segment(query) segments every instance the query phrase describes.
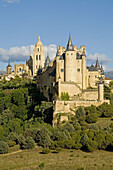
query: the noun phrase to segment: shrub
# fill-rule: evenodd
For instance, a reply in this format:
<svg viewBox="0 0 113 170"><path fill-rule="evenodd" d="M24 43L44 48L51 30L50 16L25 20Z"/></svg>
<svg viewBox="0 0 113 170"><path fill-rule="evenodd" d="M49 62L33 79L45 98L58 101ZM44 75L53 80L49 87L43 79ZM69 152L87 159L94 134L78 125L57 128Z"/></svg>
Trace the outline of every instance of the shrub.
<svg viewBox="0 0 113 170"><path fill-rule="evenodd" d="M61 92L61 99L65 101L68 100L69 100L70 96L69 96L68 92Z"/></svg>
<svg viewBox="0 0 113 170"><path fill-rule="evenodd" d="M39 166L39 168L44 168L45 167L45 163L43 161Z"/></svg>
<svg viewBox="0 0 113 170"><path fill-rule="evenodd" d="M93 129L97 131L99 130L99 127L97 125L93 124L92 124L89 129Z"/></svg>
<svg viewBox="0 0 113 170"><path fill-rule="evenodd" d="M86 145L89 139L86 133L84 133L81 139L81 143L83 146L87 146Z"/></svg>
<svg viewBox="0 0 113 170"><path fill-rule="evenodd" d="M77 120L78 119L81 117L85 116L85 112L84 108L80 106L79 108L78 106L78 108L75 113L76 113Z"/></svg>
<svg viewBox="0 0 113 170"><path fill-rule="evenodd" d="M61 152L62 149L59 147L58 147L54 150L58 153Z"/></svg>
<svg viewBox="0 0 113 170"><path fill-rule="evenodd" d="M50 134L46 127L42 127L38 132L35 140L36 140L37 144L40 146L47 147L51 146L51 139L49 135Z"/></svg>
<svg viewBox="0 0 113 170"><path fill-rule="evenodd" d="M24 142L20 144L20 148L23 149L31 149L35 147L35 143L33 139L31 137L27 137L25 141L22 141Z"/></svg>
<svg viewBox="0 0 113 170"><path fill-rule="evenodd" d="M19 145L23 144L25 142L25 138L21 133L18 137L18 141Z"/></svg>
<svg viewBox="0 0 113 170"><path fill-rule="evenodd" d="M7 142L8 146L11 147L15 146L16 144L16 142L15 141L11 141L11 140Z"/></svg>
<svg viewBox="0 0 113 170"><path fill-rule="evenodd" d="M13 132L11 132L8 136L8 140L15 141L17 145L18 143L18 134Z"/></svg>
<svg viewBox="0 0 113 170"><path fill-rule="evenodd" d="M0 141L0 154L3 154L8 153L9 148L8 144L3 141Z"/></svg>
<svg viewBox="0 0 113 170"><path fill-rule="evenodd" d="M89 152L91 152L97 149L98 144L97 143L97 142L90 139L89 140L86 146L86 147Z"/></svg>
<svg viewBox="0 0 113 170"><path fill-rule="evenodd" d="M42 152L43 154L47 154L50 153L50 149L48 148L43 148Z"/></svg>
<svg viewBox="0 0 113 170"><path fill-rule="evenodd" d="M98 118L97 114L93 114L95 113L91 114L88 114L86 117L86 122L91 123L95 123L98 119Z"/></svg>
<svg viewBox="0 0 113 170"><path fill-rule="evenodd" d="M68 131L69 132L74 132L75 130L73 126L73 125L68 122L64 125L64 129Z"/></svg>

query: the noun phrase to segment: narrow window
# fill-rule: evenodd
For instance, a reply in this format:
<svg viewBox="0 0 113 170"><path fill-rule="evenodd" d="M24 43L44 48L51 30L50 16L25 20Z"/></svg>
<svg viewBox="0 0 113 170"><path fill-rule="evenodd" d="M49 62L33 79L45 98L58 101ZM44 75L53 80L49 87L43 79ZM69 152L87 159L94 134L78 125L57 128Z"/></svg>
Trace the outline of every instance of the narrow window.
<svg viewBox="0 0 113 170"><path fill-rule="evenodd" d="M80 68L78 68L77 71L80 72Z"/></svg>
<svg viewBox="0 0 113 170"><path fill-rule="evenodd" d="M64 69L61 69L61 72L64 72Z"/></svg>
<svg viewBox="0 0 113 170"><path fill-rule="evenodd" d="M41 60L41 55L39 55L39 60Z"/></svg>
<svg viewBox="0 0 113 170"><path fill-rule="evenodd" d="M36 60L38 60L38 55L36 55Z"/></svg>
<svg viewBox="0 0 113 170"><path fill-rule="evenodd" d="M97 75L95 75L95 78L97 78Z"/></svg>
<svg viewBox="0 0 113 170"><path fill-rule="evenodd" d="M38 53L39 52L39 48L37 48Z"/></svg>

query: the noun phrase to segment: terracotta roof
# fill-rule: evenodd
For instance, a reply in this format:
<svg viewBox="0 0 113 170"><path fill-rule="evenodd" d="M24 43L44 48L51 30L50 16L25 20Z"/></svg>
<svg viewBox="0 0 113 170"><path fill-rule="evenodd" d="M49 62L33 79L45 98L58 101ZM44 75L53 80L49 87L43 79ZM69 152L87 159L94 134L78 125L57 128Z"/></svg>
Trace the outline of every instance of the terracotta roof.
<svg viewBox="0 0 113 170"><path fill-rule="evenodd" d="M112 79L105 77L105 80L113 80L113 79Z"/></svg>

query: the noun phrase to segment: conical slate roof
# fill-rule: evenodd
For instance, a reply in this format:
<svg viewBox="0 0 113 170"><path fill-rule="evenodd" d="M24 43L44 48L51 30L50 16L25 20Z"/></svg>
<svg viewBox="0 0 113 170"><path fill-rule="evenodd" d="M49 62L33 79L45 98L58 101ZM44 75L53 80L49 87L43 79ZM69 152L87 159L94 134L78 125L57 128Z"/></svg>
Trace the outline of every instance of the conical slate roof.
<svg viewBox="0 0 113 170"><path fill-rule="evenodd" d="M100 67L99 62L97 57L95 68L96 67L98 70Z"/></svg>
<svg viewBox="0 0 113 170"><path fill-rule="evenodd" d="M67 49L65 50L74 50L73 44L72 43L71 36L69 34L68 44L67 45Z"/></svg>

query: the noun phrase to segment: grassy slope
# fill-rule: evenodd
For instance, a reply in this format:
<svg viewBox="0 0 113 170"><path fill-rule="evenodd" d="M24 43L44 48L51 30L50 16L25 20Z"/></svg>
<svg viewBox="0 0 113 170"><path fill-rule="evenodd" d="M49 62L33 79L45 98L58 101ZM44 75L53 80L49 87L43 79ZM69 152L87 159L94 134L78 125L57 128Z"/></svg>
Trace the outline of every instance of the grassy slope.
<svg viewBox="0 0 113 170"><path fill-rule="evenodd" d="M65 169L75 170L80 168L91 169L99 169L106 170L113 169L113 154L112 152L102 151L95 151L92 153L88 153L78 150L80 151L74 150L72 153L71 150L62 150L60 153L56 154L58 153L41 154L42 148L40 147L38 147L32 150L25 150L23 151L19 150L19 146L14 146L16 147L10 148L9 153L4 155L0 155L0 170L11 169L17 169L15 170L22 169L22 170L29 169L40 169L39 166L43 161L45 164L44 170L63 170L61 169L67 170ZM99 119L95 124L99 125L101 128L102 129L103 129L113 122L110 118L99 118Z"/></svg>
<svg viewBox="0 0 113 170"><path fill-rule="evenodd" d="M99 169L106 170L113 169L113 154L112 152L102 151L95 151L92 153L88 153L76 150L73 151L73 152L70 150L63 150L59 153L55 153L43 154L40 153L42 149L40 147L30 150L26 150L15 153L3 155L0 155L0 168L1 170L10 169L14 169L18 170L19 169L23 170L27 169L40 169L39 166L40 163L44 162L45 164L45 165L44 169L47 170L67 170L65 169L73 170L81 168L88 169Z"/></svg>

